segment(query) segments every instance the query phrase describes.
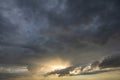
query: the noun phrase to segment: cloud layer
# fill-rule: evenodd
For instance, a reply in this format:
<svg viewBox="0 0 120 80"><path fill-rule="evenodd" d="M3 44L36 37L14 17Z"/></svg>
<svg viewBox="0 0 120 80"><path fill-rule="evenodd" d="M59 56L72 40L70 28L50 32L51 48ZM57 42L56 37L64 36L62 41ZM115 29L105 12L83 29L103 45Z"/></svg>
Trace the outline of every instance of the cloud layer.
<svg viewBox="0 0 120 80"><path fill-rule="evenodd" d="M120 56L116 55L112 55L112 56L105 57L104 59L99 61L95 61L87 65L76 65L69 67L65 69L57 70L50 72L49 71L46 75L45 73L45 76L54 75L58 74L59 77L64 76L69 76L84 75L89 75L102 73L107 72L115 71L119 71L120 70L119 66L120 68Z"/></svg>
<svg viewBox="0 0 120 80"><path fill-rule="evenodd" d="M120 21L120 4L119 6L120 1L118 0L102 0L98 1L94 0L43 0L9 0L1 0L0 3L0 63L2 64L13 65L28 65L32 67L36 66L35 62L41 63L40 62L44 59L52 58L60 56L60 58L70 60L73 65L78 63L83 64L90 62L88 61L93 61L104 56L116 53L120 53L120 37L119 39L120 33L120 29L119 25ZM109 65L109 63L103 62L102 67L104 63L105 63Z"/></svg>

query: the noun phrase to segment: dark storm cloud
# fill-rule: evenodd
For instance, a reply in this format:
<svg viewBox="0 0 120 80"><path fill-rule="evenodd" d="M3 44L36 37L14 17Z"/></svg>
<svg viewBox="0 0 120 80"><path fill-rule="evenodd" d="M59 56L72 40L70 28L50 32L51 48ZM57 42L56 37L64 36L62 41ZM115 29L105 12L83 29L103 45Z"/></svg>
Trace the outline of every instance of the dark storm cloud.
<svg viewBox="0 0 120 80"><path fill-rule="evenodd" d="M103 68L107 68L110 67L108 68L113 67L120 67L120 55L119 54L110 56L104 58L99 65L99 67Z"/></svg>
<svg viewBox="0 0 120 80"><path fill-rule="evenodd" d="M21 7L29 12L26 13L27 15L32 14L28 17L33 17L33 15L37 16L37 17L42 15L47 16L48 19L51 26L49 29L48 33L49 34L50 34L49 31L51 31L52 30L53 36L58 35L62 37L62 38L66 37L67 41L72 38L72 40L74 36L75 39L73 40L79 39L81 39L81 37L86 37L91 36L89 39L97 42L104 43L113 35L118 32L119 32L119 16L119 2L118 0L112 1L114 0L107 1L109 0L98 1L94 0L90 1L84 0L86 1L80 0L81 1L65 0L66 1L61 0L53 1L55 0L48 1L46 2L42 0L32 1L32 0L28 2L26 1L20 1L18 0L18 4L21 9ZM69 33L67 35L65 32L65 34L60 31L64 31ZM63 6L62 8L60 7ZM57 34L55 33L58 32ZM32 4L34 5L31 5Z"/></svg>
<svg viewBox="0 0 120 80"><path fill-rule="evenodd" d="M120 21L120 7L119 5L120 1L118 0L98 0L100 1L94 0L28 0L10 0L12 1L6 0L1 0L0 3L0 63L3 64L32 64L32 60L34 62L35 59L40 59L48 57L54 57L59 56L63 58L70 58L75 59L79 56L80 61L76 60L79 62L83 59L80 55L80 54L84 54L83 58L89 56L93 53L95 55L96 55L94 59L95 59L100 55L107 55L104 52L105 49L109 51L110 43L112 47L111 51L114 53L114 48L117 48L114 44L115 41L112 39L116 39L118 41L115 43L120 43L119 41L120 29L119 25ZM119 46L120 48L119 44L117 47L119 53ZM74 52L71 55L70 51ZM90 60L94 58L92 57L91 56ZM110 39L113 42L109 42ZM100 45L100 44L104 44L105 45ZM88 60L89 62L89 57Z"/></svg>
<svg viewBox="0 0 120 80"><path fill-rule="evenodd" d="M77 35L78 35L82 34L82 36L84 35L84 37L92 36L94 42L94 40L97 42L104 43L113 35L120 30L119 27L119 20L120 22L119 17L120 17L119 15L120 11L119 13L119 8L120 8L118 4L119 1L118 0L112 1L114 0L108 1L109 0L98 1L94 0L90 1L84 0L85 1L81 0L78 1L76 0L77 1L69 0L67 2L67 8L66 12L63 17L59 16L59 14L54 14L49 16L51 17L49 18L53 25L57 26L58 24L62 26L59 27L64 27L64 29L69 29L74 31L75 28L75 32L71 35L76 35L76 31L78 31ZM95 19L97 16L97 20L96 18L95 21L94 22L94 17ZM81 32L85 32L85 34L84 34ZM96 33L97 28L98 30ZM81 29L79 30L77 29ZM91 25L93 26L90 26ZM90 27L87 27L88 26ZM80 30L81 30L83 30L81 31Z"/></svg>

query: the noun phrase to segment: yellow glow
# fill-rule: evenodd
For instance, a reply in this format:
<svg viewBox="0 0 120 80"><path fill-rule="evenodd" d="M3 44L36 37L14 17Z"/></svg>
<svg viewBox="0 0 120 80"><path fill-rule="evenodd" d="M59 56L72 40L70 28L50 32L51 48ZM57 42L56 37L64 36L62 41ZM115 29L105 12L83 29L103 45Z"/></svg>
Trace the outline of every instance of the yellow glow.
<svg viewBox="0 0 120 80"><path fill-rule="evenodd" d="M54 58L56 59L52 59L48 60L50 59L46 60L43 60L40 65L41 65L43 66L39 68L37 72L40 73L44 73L51 72L51 71L63 69L68 67L71 66L70 62L65 60L63 60L59 58Z"/></svg>
<svg viewBox="0 0 120 80"><path fill-rule="evenodd" d="M58 65L55 65L53 66L50 67L54 70L63 69L67 68L65 67L67 66Z"/></svg>

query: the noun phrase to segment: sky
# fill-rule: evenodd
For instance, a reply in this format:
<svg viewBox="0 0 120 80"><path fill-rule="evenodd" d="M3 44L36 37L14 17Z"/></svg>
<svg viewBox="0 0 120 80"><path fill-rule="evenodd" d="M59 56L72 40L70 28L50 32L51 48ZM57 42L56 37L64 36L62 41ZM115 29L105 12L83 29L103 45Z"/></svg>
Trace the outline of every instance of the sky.
<svg viewBox="0 0 120 80"><path fill-rule="evenodd" d="M28 76L31 72L31 74L38 72L36 73L42 74L47 73L47 75L52 74L56 74L63 75L63 72L67 71L67 75L70 75L71 67L73 72L77 68L85 68L82 70L83 74L89 71L87 66L90 66L95 63L101 73L101 70L106 72L106 68L113 68L120 67L120 9L119 0L0 0L0 75L4 76L7 75L12 75L13 79L15 76L13 75L24 76ZM109 70L107 70L107 75L109 75ZM115 70L110 69L111 72ZM90 69L91 72L94 69ZM27 74L22 74L25 72ZM97 64L94 62L98 62ZM10 78L6 78L6 80L8 79Z"/></svg>

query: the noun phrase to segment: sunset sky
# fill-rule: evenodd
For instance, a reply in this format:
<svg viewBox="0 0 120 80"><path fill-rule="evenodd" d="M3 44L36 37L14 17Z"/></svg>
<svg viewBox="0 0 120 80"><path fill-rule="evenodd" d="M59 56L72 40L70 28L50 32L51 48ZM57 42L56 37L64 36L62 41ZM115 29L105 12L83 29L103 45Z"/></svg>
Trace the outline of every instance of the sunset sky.
<svg viewBox="0 0 120 80"><path fill-rule="evenodd" d="M120 0L0 0L0 80L58 80L100 80L119 80L120 78L120 20Z"/></svg>

